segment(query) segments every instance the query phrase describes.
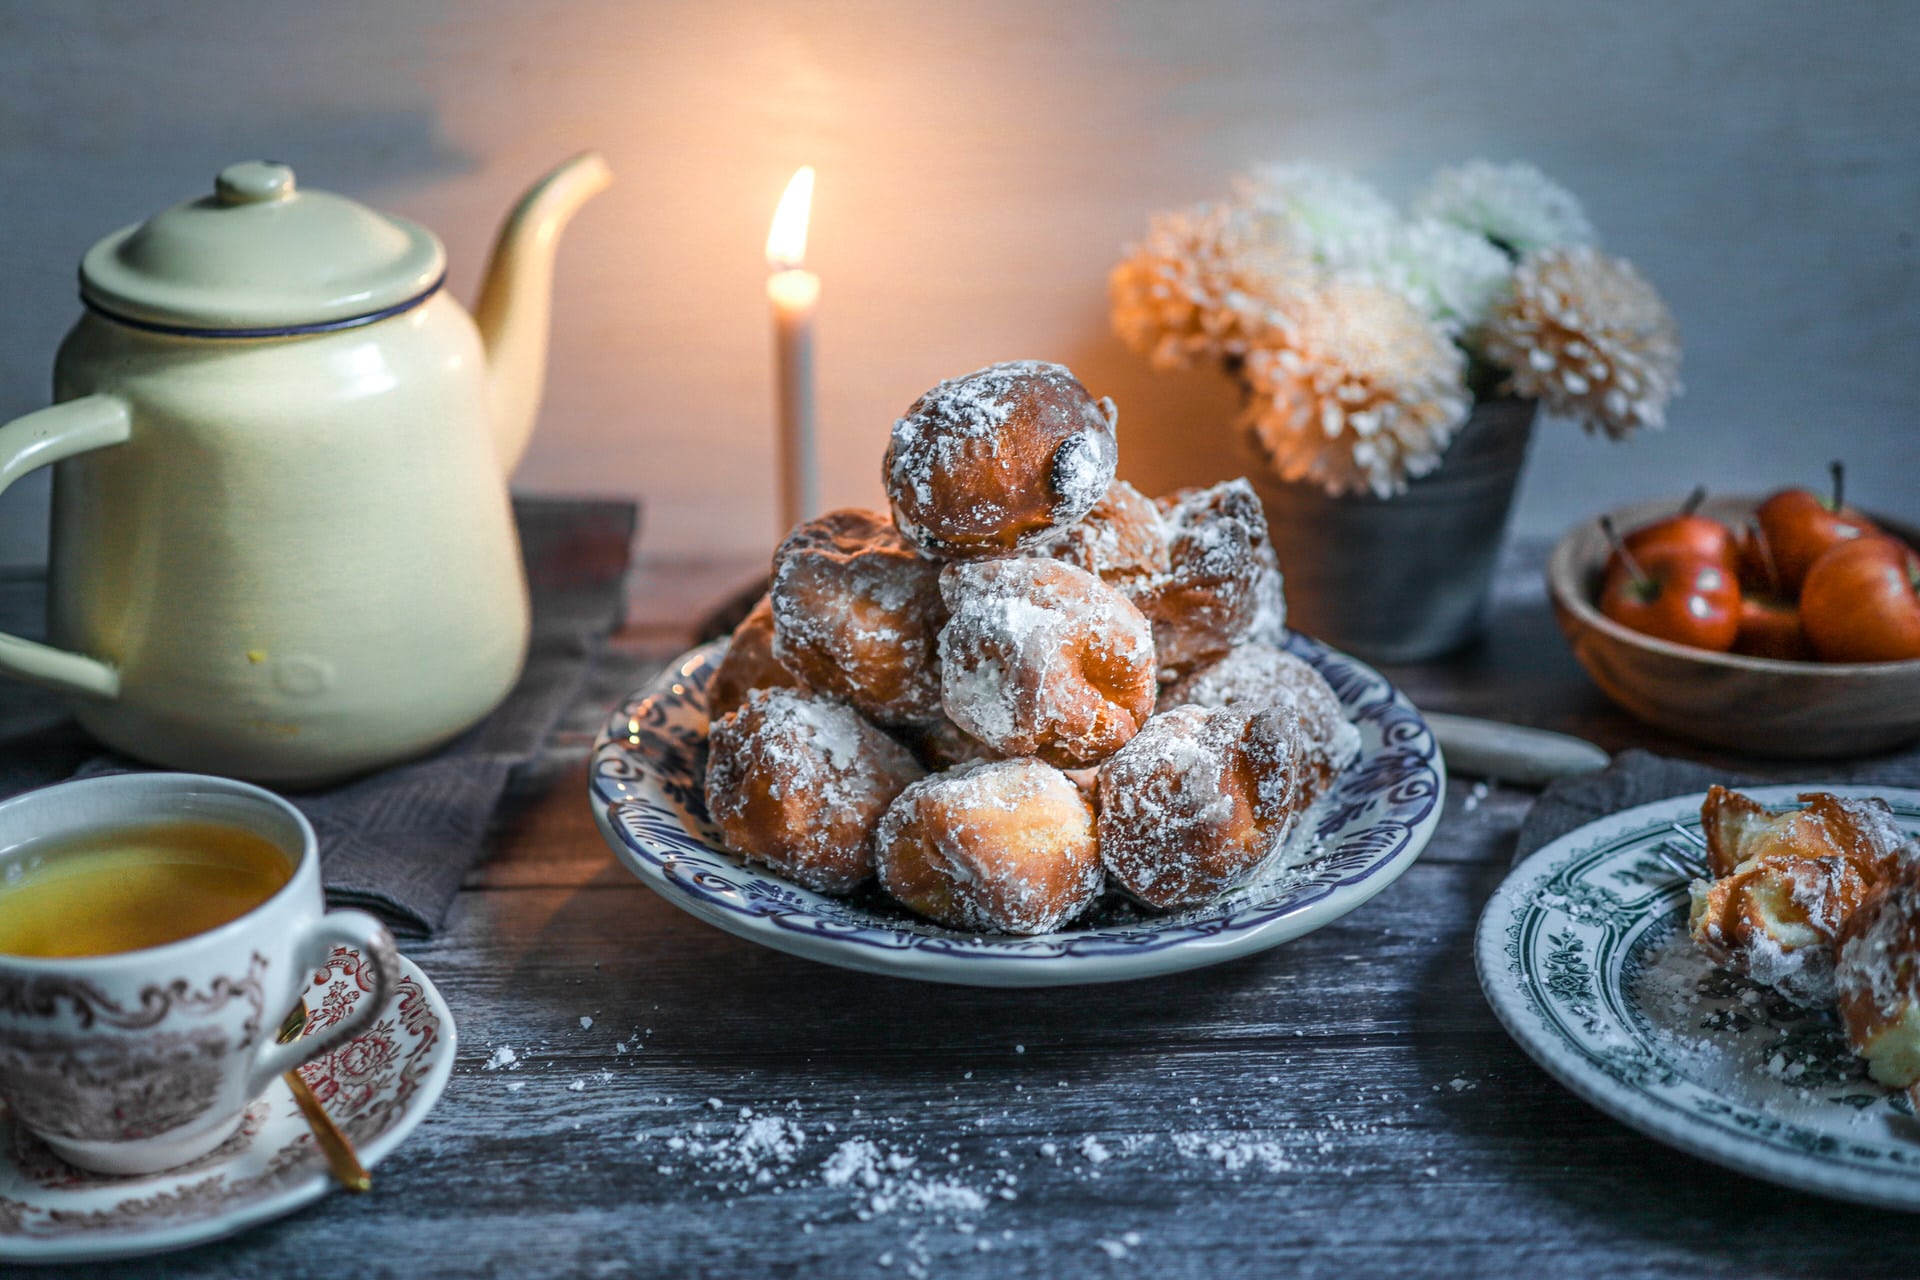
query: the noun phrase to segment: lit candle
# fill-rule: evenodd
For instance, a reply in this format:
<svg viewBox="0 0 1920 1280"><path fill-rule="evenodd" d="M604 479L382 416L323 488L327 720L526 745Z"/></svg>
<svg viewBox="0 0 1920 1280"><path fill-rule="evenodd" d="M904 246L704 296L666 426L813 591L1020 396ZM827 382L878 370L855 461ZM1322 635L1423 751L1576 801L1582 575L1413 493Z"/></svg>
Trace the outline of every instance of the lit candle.
<svg viewBox="0 0 1920 1280"><path fill-rule="evenodd" d="M802 269L815 171L808 165L795 172L778 205L765 246L770 273L767 290L773 313L776 354L776 400L778 419L782 533L818 513L818 483L815 447L815 403L813 361L813 319L820 292L819 276Z"/></svg>

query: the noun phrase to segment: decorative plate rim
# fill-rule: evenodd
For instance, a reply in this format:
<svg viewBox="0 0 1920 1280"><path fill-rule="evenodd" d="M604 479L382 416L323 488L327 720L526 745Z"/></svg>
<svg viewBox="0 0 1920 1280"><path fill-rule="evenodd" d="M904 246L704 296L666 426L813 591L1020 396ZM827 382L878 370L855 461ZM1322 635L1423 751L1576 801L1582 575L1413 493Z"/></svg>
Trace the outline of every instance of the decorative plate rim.
<svg viewBox="0 0 1920 1280"><path fill-rule="evenodd" d="M676 906L731 933L803 957L874 973L966 985L1039 986L1130 980L1217 963L1279 944L1348 913L1387 887L1417 858L1438 823L1445 795L1445 764L1429 727L1402 693L1371 667L1297 633L1289 633L1285 647L1322 670L1363 734L1363 753L1309 816L1328 850L1302 862L1308 874L1282 883L1263 883L1191 913L1032 937L965 934L922 922L893 921L798 887L727 853L694 829L704 818L704 686L726 645L724 640L690 649L612 711L590 754L588 791L596 823L617 857L645 883ZM1249 906L1253 893L1263 889L1275 896Z"/></svg>
<svg viewBox="0 0 1920 1280"><path fill-rule="evenodd" d="M163 1254L224 1239L306 1207L336 1189L333 1176L322 1162L304 1178L228 1211L211 1202L206 1212L183 1220L176 1216L136 1230L78 1230L64 1236L0 1233L0 1264L40 1264L97 1262ZM437 1043L428 1050L429 1063L392 1123L373 1138L355 1143L363 1165L372 1169L412 1133L440 1099L450 1081L457 1054L457 1033L450 1009L431 979L408 957L399 956L401 975L418 983L426 1006L437 1022ZM276 1081L261 1098L277 1111L298 1116L296 1105L283 1081ZM178 1172L126 1180L131 1187L150 1182L163 1183ZM217 1162L195 1171L215 1176L220 1168ZM388 1005L390 1012L400 1009L397 992ZM11 1153L0 1152L0 1160L12 1161Z"/></svg>
<svg viewBox="0 0 1920 1280"><path fill-rule="evenodd" d="M1730 1098L1691 1078L1648 1085L1647 1075L1618 1069L1625 1056L1658 1057L1642 1037L1606 1061L1594 1043L1578 1043L1547 1005L1568 999L1567 977L1541 973L1520 940L1538 934L1548 921L1592 925L1595 888L1584 885L1570 891L1571 873L1655 844L1675 821L1696 827L1705 791L1642 804L1589 822L1541 847L1513 868L1489 898L1476 924L1474 958L1482 992L1504 1029L1529 1057L1570 1092L1627 1127L1694 1156L1778 1185L1885 1208L1920 1211L1920 1142L1891 1144L1866 1136L1847 1144L1744 1100ZM1640 895L1638 904L1615 900L1623 922L1602 927L1618 933L1609 955L1585 975L1608 1005L1637 1010L1620 980L1634 941L1670 915L1685 895L1684 884L1671 874L1659 888ZM1910 827L1920 826L1920 789L1888 785L1807 782L1741 787L1743 792L1769 805L1791 804L1803 791L1888 799ZM1867 1168L1835 1157L1835 1152L1861 1160L1891 1156L1901 1164ZM1607 1032L1635 1031L1632 1017L1608 1021ZM1691 1100L1708 1111L1690 1110L1680 1100ZM1551 884L1553 901L1541 900Z"/></svg>

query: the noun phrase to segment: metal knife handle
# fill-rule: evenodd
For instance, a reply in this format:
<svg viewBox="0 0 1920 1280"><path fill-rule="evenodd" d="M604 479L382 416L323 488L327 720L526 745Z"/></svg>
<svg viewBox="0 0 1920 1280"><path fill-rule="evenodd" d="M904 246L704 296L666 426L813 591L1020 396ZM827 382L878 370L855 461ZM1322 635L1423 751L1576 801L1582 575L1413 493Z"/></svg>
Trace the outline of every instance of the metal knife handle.
<svg viewBox="0 0 1920 1280"><path fill-rule="evenodd" d="M1449 772L1491 778L1526 786L1542 786L1559 778L1597 771L1608 766L1611 757L1595 744L1568 735L1470 717L1439 713L1422 713L1443 751Z"/></svg>

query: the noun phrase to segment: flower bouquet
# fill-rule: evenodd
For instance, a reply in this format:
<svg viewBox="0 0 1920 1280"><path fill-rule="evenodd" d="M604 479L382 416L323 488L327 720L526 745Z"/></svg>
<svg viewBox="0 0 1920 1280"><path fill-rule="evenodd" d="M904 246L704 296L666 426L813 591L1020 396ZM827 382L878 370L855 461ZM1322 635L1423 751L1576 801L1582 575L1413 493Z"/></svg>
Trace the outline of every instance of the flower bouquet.
<svg viewBox="0 0 1920 1280"><path fill-rule="evenodd" d="M1576 198L1529 165L1473 162L1439 171L1404 215L1375 189L1350 175L1302 164L1260 166L1236 180L1229 197L1157 216L1110 274L1111 315L1117 335L1161 369L1216 365L1242 386L1241 434L1253 455L1282 553L1290 550L1289 521L1330 538L1359 510L1405 527L1395 535L1341 536L1346 544L1401 550L1399 572L1383 574L1402 606L1385 612L1358 601L1382 642L1354 634L1311 597L1302 602L1324 636L1382 658L1424 656L1457 644L1476 629L1537 404L1617 439L1661 424L1679 384L1680 345L1674 320L1658 293L1631 264L1596 248L1594 230ZM1317 549L1295 548L1292 578L1320 575L1349 589L1356 575L1382 579L1377 566L1323 565Z"/></svg>

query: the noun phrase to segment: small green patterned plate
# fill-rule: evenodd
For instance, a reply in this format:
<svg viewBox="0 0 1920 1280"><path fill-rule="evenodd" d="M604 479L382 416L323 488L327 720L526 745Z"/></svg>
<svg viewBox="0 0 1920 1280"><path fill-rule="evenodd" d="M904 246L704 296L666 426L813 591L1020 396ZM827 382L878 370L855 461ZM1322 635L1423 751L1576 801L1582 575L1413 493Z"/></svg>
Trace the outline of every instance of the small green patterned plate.
<svg viewBox="0 0 1920 1280"><path fill-rule="evenodd" d="M1686 932L1687 884L1654 854L1675 822L1698 831L1701 794L1646 805L1597 820L1541 848L1515 868L1489 901L1478 923L1475 958L1482 988L1499 1019L1522 1048L1576 1095L1635 1129L1686 1152L1777 1183L1868 1204L1920 1212L1920 1127L1903 1093L1874 1084L1849 1049L1831 1011L1809 1011L1715 966L1695 948ZM1804 784L1746 789L1753 797L1778 808L1792 807L1799 792L1816 790L1886 799L1903 828L1920 834L1920 790Z"/></svg>

